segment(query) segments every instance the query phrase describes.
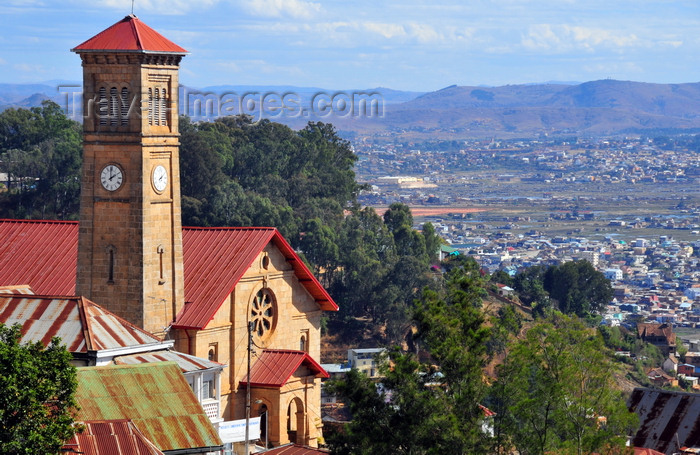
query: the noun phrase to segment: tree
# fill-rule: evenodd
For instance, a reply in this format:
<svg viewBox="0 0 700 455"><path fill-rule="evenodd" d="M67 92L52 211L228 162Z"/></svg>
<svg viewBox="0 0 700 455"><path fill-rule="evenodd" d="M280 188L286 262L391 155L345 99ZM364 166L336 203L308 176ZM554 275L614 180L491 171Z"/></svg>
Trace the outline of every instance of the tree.
<svg viewBox="0 0 700 455"><path fill-rule="evenodd" d="M20 344L21 334L21 326L17 325L10 327L0 324L0 454L58 454L62 444L75 434L78 429L74 424L73 416L77 406L74 396L77 387L76 370L70 363L72 356L60 342L59 338L53 338L47 348L40 342Z"/></svg>
<svg viewBox="0 0 700 455"><path fill-rule="evenodd" d="M544 275L547 269L545 266L534 266L523 269L516 274L513 280L513 286L522 302L532 307L536 315L540 316L544 316L548 311L551 306L550 298L543 285Z"/></svg>
<svg viewBox="0 0 700 455"><path fill-rule="evenodd" d="M382 368L384 376L380 384L376 384L356 369L351 370L343 381L332 383L331 391L343 397L348 404L352 415L352 421L341 432L328 434L327 438L332 453L340 455L400 454L413 455L436 453L463 453L449 446L450 429L456 423L442 400L440 391L431 385L436 378L434 371L418 363L414 356L393 351L392 356L393 368Z"/></svg>
<svg viewBox="0 0 700 455"><path fill-rule="evenodd" d="M528 331L525 339L514 343L504 363L497 372L499 378L492 391L492 398L501 413L496 420L501 447L507 447L512 444L521 454L540 455L548 452L580 454L597 452L604 453L624 447L626 436L635 430L637 423L636 416L626 408L625 401L614 380L615 361L612 353L605 348L602 337L593 329L588 329L578 318L555 314L551 321L538 323Z"/></svg>
<svg viewBox="0 0 700 455"><path fill-rule="evenodd" d="M56 103L43 101L42 106L29 109L8 109L0 114L0 172L7 173L10 179L7 192L0 192L0 209L3 217L76 219L78 216L81 161L81 128L80 124L67 118Z"/></svg>
<svg viewBox="0 0 700 455"><path fill-rule="evenodd" d="M503 270L498 270L492 274L489 280L494 283L499 283L508 286L513 286L513 279L508 273Z"/></svg>
<svg viewBox="0 0 700 455"><path fill-rule="evenodd" d="M611 284L604 274L596 270L590 262L583 260L569 262L556 266L548 268L544 275L543 286L550 296L558 302L560 311L566 314L575 314L581 318L592 313L597 313L609 303L613 295Z"/></svg>
<svg viewBox="0 0 700 455"><path fill-rule="evenodd" d="M438 235L434 227L430 222L423 223L422 232L425 242L425 248L431 262L437 262L440 252L440 248L443 242L442 238Z"/></svg>

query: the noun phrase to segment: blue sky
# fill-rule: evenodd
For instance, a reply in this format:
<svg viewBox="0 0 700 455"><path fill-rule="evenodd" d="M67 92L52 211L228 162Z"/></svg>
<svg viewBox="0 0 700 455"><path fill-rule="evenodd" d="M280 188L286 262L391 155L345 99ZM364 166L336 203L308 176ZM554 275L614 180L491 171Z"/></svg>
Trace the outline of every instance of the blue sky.
<svg viewBox="0 0 700 455"><path fill-rule="evenodd" d="M181 82L194 88L215 85L287 85L342 89L386 87L404 90L431 91L450 85L496 85L562 81L587 81L607 78L660 83L700 82L700 0L442 0L428 1L332 0L135 0L134 12L140 19L192 53L182 61ZM28 83L60 79L77 81L81 79L80 60L68 50L124 17L131 12L131 0L2 0L0 7L0 82Z"/></svg>

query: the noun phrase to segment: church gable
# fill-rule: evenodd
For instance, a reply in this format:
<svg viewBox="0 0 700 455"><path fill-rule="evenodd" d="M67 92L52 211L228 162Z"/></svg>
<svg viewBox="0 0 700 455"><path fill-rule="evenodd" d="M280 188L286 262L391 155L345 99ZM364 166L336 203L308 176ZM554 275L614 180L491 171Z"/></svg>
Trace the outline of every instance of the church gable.
<svg viewBox="0 0 700 455"><path fill-rule="evenodd" d="M233 292L235 299L234 305L254 300L253 292L257 294L259 285L254 283L264 279L269 280L280 272L294 278L301 286L290 294L285 300L291 300L293 292L299 292L303 288L315 303L317 309L336 311L338 307L322 286L275 228L184 228L183 237L185 280L185 305L172 327L183 329L202 329L208 326Z"/></svg>

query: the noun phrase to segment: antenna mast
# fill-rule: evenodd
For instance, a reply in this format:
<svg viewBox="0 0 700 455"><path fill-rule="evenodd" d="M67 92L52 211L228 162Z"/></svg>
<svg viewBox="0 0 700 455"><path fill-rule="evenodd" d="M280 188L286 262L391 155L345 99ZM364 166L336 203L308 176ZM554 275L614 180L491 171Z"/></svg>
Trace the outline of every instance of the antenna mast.
<svg viewBox="0 0 700 455"><path fill-rule="evenodd" d="M134 13L134 0L131 1L132 5L131 10L131 15L135 14Z"/></svg>

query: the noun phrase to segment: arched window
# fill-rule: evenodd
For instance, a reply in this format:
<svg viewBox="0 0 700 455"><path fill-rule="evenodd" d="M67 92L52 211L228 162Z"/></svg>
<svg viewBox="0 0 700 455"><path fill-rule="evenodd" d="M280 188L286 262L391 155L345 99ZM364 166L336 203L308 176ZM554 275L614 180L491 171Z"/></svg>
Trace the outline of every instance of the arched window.
<svg viewBox="0 0 700 455"><path fill-rule="evenodd" d="M307 349L307 340L305 335L302 335L300 338L300 345L299 350L305 352Z"/></svg>

